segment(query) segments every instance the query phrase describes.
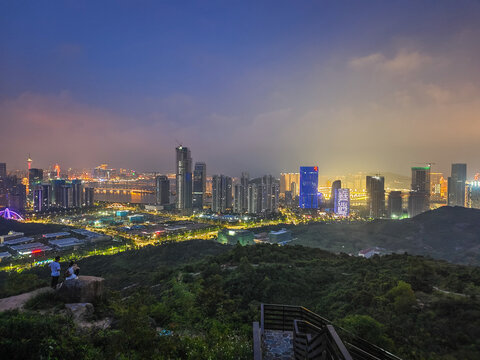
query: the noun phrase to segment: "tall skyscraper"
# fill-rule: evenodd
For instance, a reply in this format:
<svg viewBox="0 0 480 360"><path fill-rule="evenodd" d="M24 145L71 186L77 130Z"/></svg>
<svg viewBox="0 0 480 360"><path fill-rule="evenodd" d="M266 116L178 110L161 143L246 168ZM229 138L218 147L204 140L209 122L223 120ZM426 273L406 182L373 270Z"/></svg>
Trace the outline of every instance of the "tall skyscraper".
<svg viewBox="0 0 480 360"><path fill-rule="evenodd" d="M448 206L458 206L465 207L465 189L467 168L467 164L456 163L458 164L452 164L451 173L451 177L448 178Z"/></svg>
<svg viewBox="0 0 480 360"><path fill-rule="evenodd" d="M468 186L468 205L471 209L472 208L480 209L480 181L472 181Z"/></svg>
<svg viewBox="0 0 480 360"><path fill-rule="evenodd" d="M350 190L348 189L336 187L334 191L335 192L334 197L335 200L334 205L334 210L335 214L346 217L349 216L350 212Z"/></svg>
<svg viewBox="0 0 480 360"><path fill-rule="evenodd" d="M447 195L445 191L446 187L446 181L443 175L443 173L430 173L430 200L433 202L443 202L447 199Z"/></svg>
<svg viewBox="0 0 480 360"><path fill-rule="evenodd" d="M253 179L249 182L247 191L248 203L248 213L257 214L263 214L274 213L278 211L279 182L272 175L265 175L265 176Z"/></svg>
<svg viewBox="0 0 480 360"><path fill-rule="evenodd" d="M94 188L92 187L84 187L84 203L83 201L84 206L89 207L94 206Z"/></svg>
<svg viewBox="0 0 480 360"><path fill-rule="evenodd" d="M212 211L218 213L223 213L232 208L232 178L227 176L221 175L214 175L212 178Z"/></svg>
<svg viewBox="0 0 480 360"><path fill-rule="evenodd" d="M33 192L34 212L43 212L49 209L50 207L51 191L52 187L48 182L43 184L38 184L34 186Z"/></svg>
<svg viewBox="0 0 480 360"><path fill-rule="evenodd" d="M196 162L194 169L193 192L193 196L192 205L194 209L199 209L199 210L203 209L204 202L204 198L206 191L206 164L203 162Z"/></svg>
<svg viewBox="0 0 480 360"><path fill-rule="evenodd" d="M234 213L246 213L248 210L248 194L249 174L246 172L242 172L242 177L241 175L240 183L235 185L234 206Z"/></svg>
<svg viewBox="0 0 480 360"><path fill-rule="evenodd" d="M192 194L193 190L192 167L192 161L190 151L187 147L180 146L176 147L176 206L177 210L184 212L190 212L192 208Z"/></svg>
<svg viewBox="0 0 480 360"><path fill-rule="evenodd" d="M82 205L82 192L83 194L82 185L82 181L79 179L75 179L71 181L72 191L72 206L70 207L81 207Z"/></svg>
<svg viewBox="0 0 480 360"><path fill-rule="evenodd" d="M156 185L155 189L156 195L156 204L159 205L166 205L170 203L170 181L167 176L163 175L160 175L155 177Z"/></svg>
<svg viewBox="0 0 480 360"><path fill-rule="evenodd" d="M397 219L402 217L403 213L403 205L402 192L400 191L391 191L388 196L388 217L392 219Z"/></svg>
<svg viewBox="0 0 480 360"><path fill-rule="evenodd" d="M6 163L0 163L0 179L5 178L7 176Z"/></svg>
<svg viewBox="0 0 480 360"><path fill-rule="evenodd" d="M413 217L419 214L429 210L430 206L430 188L431 184L430 177L430 165L425 167L412 167L412 179L411 190L409 195L408 204L408 209L409 217Z"/></svg>
<svg viewBox="0 0 480 360"><path fill-rule="evenodd" d="M385 198L384 177L379 175L375 176L366 176L366 180L367 202L368 206L369 216L373 218L379 218L384 216L385 208Z"/></svg>
<svg viewBox="0 0 480 360"><path fill-rule="evenodd" d="M312 167L300 167L300 187L299 204L300 208L305 209L318 209L318 169L317 165Z"/></svg>
<svg viewBox="0 0 480 360"><path fill-rule="evenodd" d="M335 180L332 184L331 188L331 192L330 203L332 208L334 208L336 203L336 199L335 197L337 193L336 194L336 190L340 189L342 187L341 180Z"/></svg>

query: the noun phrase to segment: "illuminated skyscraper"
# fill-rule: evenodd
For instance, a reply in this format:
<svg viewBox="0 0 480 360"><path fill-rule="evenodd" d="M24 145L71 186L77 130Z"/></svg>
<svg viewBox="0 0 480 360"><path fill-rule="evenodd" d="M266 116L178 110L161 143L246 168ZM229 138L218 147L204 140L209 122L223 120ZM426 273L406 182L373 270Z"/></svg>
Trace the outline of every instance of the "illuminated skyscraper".
<svg viewBox="0 0 480 360"><path fill-rule="evenodd" d="M232 208L232 178L227 176L221 175L214 175L212 178L212 211L218 213L223 213Z"/></svg>
<svg viewBox="0 0 480 360"><path fill-rule="evenodd" d="M468 186L468 205L471 209L472 208L480 209L480 181L472 181Z"/></svg>
<svg viewBox="0 0 480 360"><path fill-rule="evenodd" d="M82 205L82 192L83 194L82 187L82 181L79 179L75 179L71 181L72 191L72 203L71 207L81 207Z"/></svg>
<svg viewBox="0 0 480 360"><path fill-rule="evenodd" d="M402 192L400 191L391 191L388 196L388 217L393 219L397 219L402 217L403 213L403 205Z"/></svg>
<svg viewBox="0 0 480 360"><path fill-rule="evenodd" d="M48 182L43 184L38 184L34 186L33 192L34 196L33 195L34 211L37 212L44 212L50 208L51 190L51 186Z"/></svg>
<svg viewBox="0 0 480 360"><path fill-rule="evenodd" d="M412 167L412 179L411 190L409 195L408 204L408 211L409 217L413 217L430 209L430 188L431 184L430 179L430 165L425 167Z"/></svg>
<svg viewBox="0 0 480 360"><path fill-rule="evenodd" d="M248 213L257 214L261 214L274 213L278 211L279 181L270 175L265 175L265 176L253 179L249 182L247 195L248 197Z"/></svg>
<svg viewBox="0 0 480 360"><path fill-rule="evenodd" d="M336 194L336 190L340 189L342 187L341 180L336 180L332 183L331 190L331 195L330 199L331 207L334 208L336 203L336 197L335 199Z"/></svg>
<svg viewBox="0 0 480 360"><path fill-rule="evenodd" d="M41 169L40 169L33 168L29 169L29 198L31 201L32 197L33 191L35 185L40 184L43 180L43 170Z"/></svg>
<svg viewBox="0 0 480 360"><path fill-rule="evenodd" d="M318 169L317 165L312 167L300 167L300 187L299 204L300 208L305 209L318 209Z"/></svg>
<svg viewBox="0 0 480 360"><path fill-rule="evenodd" d="M155 177L156 183L155 191L156 193L156 204L159 205L165 205L170 203L170 181L167 176L163 175L160 175Z"/></svg>
<svg viewBox="0 0 480 360"><path fill-rule="evenodd" d="M84 187L84 203L83 201L84 206L89 207L94 206L94 188L92 187Z"/></svg>
<svg viewBox="0 0 480 360"><path fill-rule="evenodd" d="M187 147L184 147L180 145L180 146L176 148L176 206L177 210L183 211L187 213L191 211L192 207L192 193L193 189L192 168L192 161L190 151Z"/></svg>
<svg viewBox="0 0 480 360"><path fill-rule="evenodd" d="M248 194L249 174L246 172L242 172L242 177L241 175L240 183L235 185L234 206L234 213L246 213L248 210Z"/></svg>
<svg viewBox="0 0 480 360"><path fill-rule="evenodd" d="M467 164L452 164L451 175L448 179L448 206L458 206L465 207L465 189L467 168Z"/></svg>
<svg viewBox="0 0 480 360"><path fill-rule="evenodd" d="M443 173L430 173L430 191L431 201L438 202L442 202L446 200L447 196L445 192L446 187L445 185L446 181L443 175Z"/></svg>
<svg viewBox="0 0 480 360"><path fill-rule="evenodd" d="M346 217L349 216L350 212L350 190L348 189L342 188L344 189L336 187L334 191L335 192L334 197L335 200L334 205L334 210L335 214Z"/></svg>
<svg viewBox="0 0 480 360"><path fill-rule="evenodd" d="M368 205L369 216L373 218L379 218L384 216L385 210L385 196L384 181L384 177L379 175L375 176L366 176L367 205Z"/></svg>
<svg viewBox="0 0 480 360"><path fill-rule="evenodd" d="M193 197L192 204L193 208L201 210L203 208L204 198L206 191L206 164L203 162L196 162L194 170L193 191Z"/></svg>

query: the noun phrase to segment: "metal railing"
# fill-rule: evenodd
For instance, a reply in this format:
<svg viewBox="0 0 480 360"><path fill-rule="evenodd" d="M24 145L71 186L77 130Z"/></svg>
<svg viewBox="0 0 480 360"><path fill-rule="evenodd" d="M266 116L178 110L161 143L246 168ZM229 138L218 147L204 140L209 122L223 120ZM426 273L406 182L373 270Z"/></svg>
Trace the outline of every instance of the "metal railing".
<svg viewBox="0 0 480 360"><path fill-rule="evenodd" d="M365 360L401 360L400 358L381 348L351 333L340 327L333 325L330 321L311 311L306 308L299 306L272 304L261 304L260 337L262 338L265 330L291 331L296 334L295 323L297 325L299 345L301 334L305 333L311 336L308 347L312 347L313 336L318 333L330 334L324 342L330 344L330 348L326 348L325 359L342 359ZM343 347L347 353L340 352L340 355L334 352ZM321 357L300 357L300 359L315 359ZM311 333L301 331L307 329L311 329Z"/></svg>

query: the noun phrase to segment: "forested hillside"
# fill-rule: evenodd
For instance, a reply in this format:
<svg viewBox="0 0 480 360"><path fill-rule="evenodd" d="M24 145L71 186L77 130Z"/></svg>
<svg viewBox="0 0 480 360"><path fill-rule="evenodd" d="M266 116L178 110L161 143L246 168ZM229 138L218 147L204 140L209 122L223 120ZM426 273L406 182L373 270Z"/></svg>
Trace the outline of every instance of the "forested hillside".
<svg viewBox="0 0 480 360"><path fill-rule="evenodd" d="M0 314L0 345L11 358L67 357L71 355L81 359L105 358L154 359L171 358L210 359L251 359L251 323L259 317L260 302L302 305L328 318L337 324L407 359L478 359L480 355L480 270L476 267L461 266L416 256L392 255L367 259L338 255L307 247L265 245L233 248L206 241L193 241L155 247L108 256L86 258L79 263L83 274L104 276L111 291L105 302L96 305L96 318L109 317L114 319L111 329L76 332L71 322L58 315L62 306L53 299L39 299L32 308L53 307L52 315L44 316L34 312ZM48 279L48 270L37 269L33 272L13 276L26 276ZM168 335L158 333L158 329L173 331ZM9 286L8 276L1 284Z"/></svg>

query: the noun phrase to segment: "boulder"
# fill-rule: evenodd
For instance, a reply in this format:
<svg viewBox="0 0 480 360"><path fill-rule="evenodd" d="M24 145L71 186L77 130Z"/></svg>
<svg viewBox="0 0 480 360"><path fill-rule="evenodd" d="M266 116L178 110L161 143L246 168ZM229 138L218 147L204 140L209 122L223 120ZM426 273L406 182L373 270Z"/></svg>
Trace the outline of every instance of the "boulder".
<svg viewBox="0 0 480 360"><path fill-rule="evenodd" d="M79 276L77 279L65 280L57 290L58 295L61 300L67 303L88 303L100 298L103 298L104 294L104 279L99 277L89 276Z"/></svg>
<svg viewBox="0 0 480 360"><path fill-rule="evenodd" d="M90 303L72 303L68 304L65 304L66 310L67 308L67 313L71 315L76 322L81 321L86 321L90 320L94 313L94 308L92 304Z"/></svg>

